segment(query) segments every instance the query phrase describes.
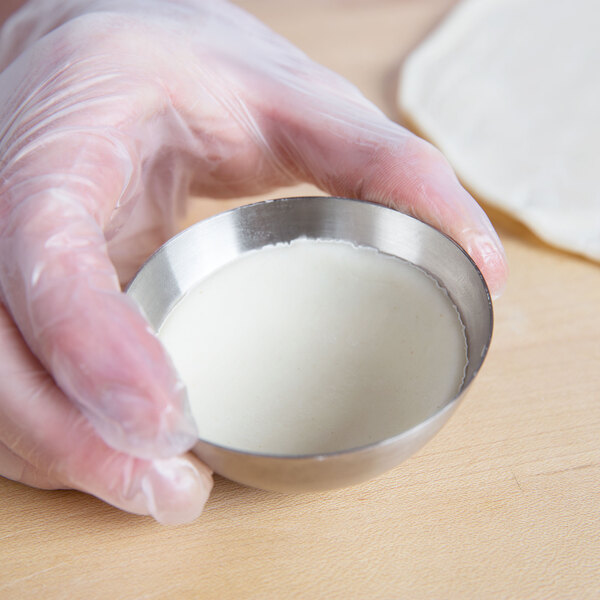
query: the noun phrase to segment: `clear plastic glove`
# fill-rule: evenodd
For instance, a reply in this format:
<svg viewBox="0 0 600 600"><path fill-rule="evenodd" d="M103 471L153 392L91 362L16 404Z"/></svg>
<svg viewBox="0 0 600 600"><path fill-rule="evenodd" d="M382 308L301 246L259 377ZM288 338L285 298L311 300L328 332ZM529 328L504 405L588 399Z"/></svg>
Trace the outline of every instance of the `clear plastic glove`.
<svg viewBox="0 0 600 600"><path fill-rule="evenodd" d="M459 184L444 158L434 148L390 121L349 83L316 63L239 8L218 0L32 0L6 23L0 39L0 356L0 474L38 487L76 487L121 508L171 523L190 521L200 513L211 487L210 471L186 451L194 444L195 432L184 389L161 345L120 287L155 248L174 232L177 212L182 209L190 191L209 198L245 196L300 181L310 181L329 193L379 202L414 215L448 233L470 253L483 272L494 294L500 292L507 273L501 244L483 212Z"/></svg>

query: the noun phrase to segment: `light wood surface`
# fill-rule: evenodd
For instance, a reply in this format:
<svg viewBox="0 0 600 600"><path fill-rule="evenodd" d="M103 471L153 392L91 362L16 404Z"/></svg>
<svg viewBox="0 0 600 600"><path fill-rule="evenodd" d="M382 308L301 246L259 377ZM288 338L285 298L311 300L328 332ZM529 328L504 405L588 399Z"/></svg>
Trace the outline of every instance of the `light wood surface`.
<svg viewBox="0 0 600 600"><path fill-rule="evenodd" d="M376 480L351 489L312 495L286 496L244 488L219 478L203 516L192 525L170 528L119 511L79 492L42 492L0 479L0 598L106 598L117 599L184 598L346 598L599 598L600 590L600 270L598 265L547 247L514 222L493 211L491 215L506 247L512 273L506 293L496 304L496 325L492 349L478 380L449 424L429 445L398 468ZM349 78L390 115L396 117L393 101L396 70L403 57L452 5L448 0L328 1L245 0L240 2L316 58ZM227 203L197 202L191 219L231 206ZM290 193L303 193L310 188L301 186Z"/></svg>

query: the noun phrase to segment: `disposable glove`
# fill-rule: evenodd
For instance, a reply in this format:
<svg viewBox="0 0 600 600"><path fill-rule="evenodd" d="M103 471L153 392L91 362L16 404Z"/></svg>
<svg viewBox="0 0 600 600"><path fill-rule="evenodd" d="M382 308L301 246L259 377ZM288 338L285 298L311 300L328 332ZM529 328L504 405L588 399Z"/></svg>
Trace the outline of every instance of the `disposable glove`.
<svg viewBox="0 0 600 600"><path fill-rule="evenodd" d="M214 0L32 0L6 23L0 37L0 416L0 474L41 488L74 488L88 492L124 510L151 515L163 523L192 521L201 511L211 488L211 471L190 454L196 432L187 404L185 391L158 339L120 289L150 253L173 233L189 194L229 199L264 192L276 187L308 180L330 194L376 201L409 213L441 229L461 244L478 264L495 294L505 282L506 265L500 242L482 210L459 184L439 151L392 122L345 80L308 59L304 54L231 3Z"/></svg>

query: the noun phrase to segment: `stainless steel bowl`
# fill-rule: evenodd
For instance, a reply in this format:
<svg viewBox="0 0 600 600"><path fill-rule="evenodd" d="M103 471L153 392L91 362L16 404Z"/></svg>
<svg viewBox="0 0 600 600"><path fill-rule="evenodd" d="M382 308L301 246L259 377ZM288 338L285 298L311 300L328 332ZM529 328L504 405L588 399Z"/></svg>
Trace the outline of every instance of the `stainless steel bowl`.
<svg viewBox="0 0 600 600"><path fill-rule="evenodd" d="M193 451L217 473L243 484L259 488L288 492L300 492L344 487L370 479L396 466L420 448L437 433L450 416L482 365L491 340L493 321L492 303L483 277L471 259L458 245L435 229L409 216L375 204L341 198L325 197L305 197L274 200L237 208L193 225L164 244L144 265L130 284L127 292L139 305L152 327L158 330L169 312L181 297L202 279L247 252L268 245L291 241L300 237L347 241L407 260L425 270L445 288L458 309L466 331L468 364L461 392L427 420L386 440L363 447L326 454L297 456L250 453L199 440Z"/></svg>

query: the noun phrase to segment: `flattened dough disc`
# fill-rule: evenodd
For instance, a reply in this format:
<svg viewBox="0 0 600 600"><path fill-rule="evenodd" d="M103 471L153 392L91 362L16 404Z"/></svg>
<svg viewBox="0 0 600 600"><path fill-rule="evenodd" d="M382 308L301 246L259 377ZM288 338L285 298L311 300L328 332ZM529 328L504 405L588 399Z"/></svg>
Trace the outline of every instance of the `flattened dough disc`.
<svg viewBox="0 0 600 600"><path fill-rule="evenodd" d="M399 86L399 108L422 133L442 150L467 186L482 200L498 206L522 221L548 243L600 260L600 1L593 0L466 0L455 9L446 20L406 61Z"/></svg>

